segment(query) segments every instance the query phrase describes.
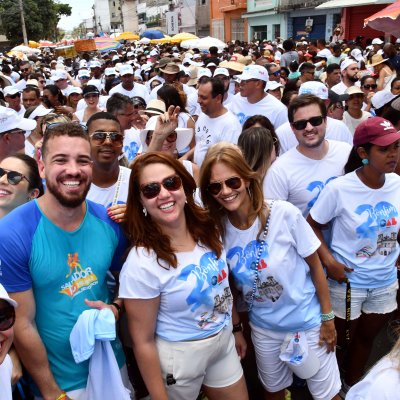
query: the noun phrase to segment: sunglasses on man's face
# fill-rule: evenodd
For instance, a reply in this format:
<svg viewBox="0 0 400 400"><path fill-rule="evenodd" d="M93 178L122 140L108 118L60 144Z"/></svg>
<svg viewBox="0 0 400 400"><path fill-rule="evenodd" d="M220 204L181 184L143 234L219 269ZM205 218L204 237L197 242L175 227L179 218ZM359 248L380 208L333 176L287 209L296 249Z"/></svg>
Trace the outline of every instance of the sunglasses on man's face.
<svg viewBox="0 0 400 400"><path fill-rule="evenodd" d="M232 177L225 180L226 181L213 182L208 185L207 189L209 193L215 196L218 195L221 191L224 185L229 188L235 190L239 189L242 185L242 179L239 177Z"/></svg>
<svg viewBox="0 0 400 400"><path fill-rule="evenodd" d="M30 70L30 68L21 68L20 71L22 72L26 72Z"/></svg>
<svg viewBox="0 0 400 400"><path fill-rule="evenodd" d="M146 199L152 199L159 195L161 191L161 185L168 191L175 191L179 190L182 186L182 181L179 176L175 175L175 176L165 178L162 182L153 182L146 184L140 186L140 190Z"/></svg>
<svg viewBox="0 0 400 400"><path fill-rule="evenodd" d="M323 122L324 121L324 117L322 116L315 116L317 117L313 117L307 120L300 120L292 122L292 126L297 130L301 130L305 129L308 123L309 123L314 127L320 126Z"/></svg>
<svg viewBox="0 0 400 400"><path fill-rule="evenodd" d="M14 325L15 321L15 310L13 306L10 305L3 308L0 308L0 332L5 331L9 329Z"/></svg>
<svg viewBox="0 0 400 400"><path fill-rule="evenodd" d="M8 170L1 168L0 169L0 178L4 176L5 175L7 176L7 180L10 185L17 185L24 179L25 179L29 182L28 178L24 175L16 171Z"/></svg>
<svg viewBox="0 0 400 400"><path fill-rule="evenodd" d="M102 145L108 138L111 141L113 145L121 147L123 144L124 137L121 133L117 132L116 132L97 131L90 135L91 140L94 144L98 146Z"/></svg>

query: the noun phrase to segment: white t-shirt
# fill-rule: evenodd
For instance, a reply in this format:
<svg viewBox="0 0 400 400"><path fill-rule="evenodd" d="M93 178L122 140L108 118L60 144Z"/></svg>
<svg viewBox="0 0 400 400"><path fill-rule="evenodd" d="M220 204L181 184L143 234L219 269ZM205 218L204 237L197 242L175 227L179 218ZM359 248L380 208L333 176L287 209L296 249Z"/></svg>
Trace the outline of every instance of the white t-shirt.
<svg viewBox="0 0 400 400"><path fill-rule="evenodd" d="M127 200L128 193L129 187L129 181L131 170L128 168L120 166L121 179L119 175L117 182L110 187L104 188L99 187L92 183L89 191L87 197L87 199L102 205L106 208L110 207L112 204L118 187L119 187L117 195L116 204L125 204Z"/></svg>
<svg viewBox="0 0 400 400"><path fill-rule="evenodd" d="M235 282L236 287L243 293L243 297L247 303L253 303L249 316L252 323L263 328L279 331L291 331L306 330L319 325L321 321L320 316L321 310L310 275L309 267L304 258L314 253L320 247L320 242L297 208L285 201L275 201L272 207L266 243L260 257L260 262L256 265L261 243L256 240L260 227L260 222L258 218L248 230L241 230L234 227L227 218L225 226L226 230L224 245L227 252L227 261ZM252 293L255 280L257 278L257 289L252 302ZM255 270L258 266L258 276L256 277ZM262 233L260 240L264 238Z"/></svg>
<svg viewBox="0 0 400 400"><path fill-rule="evenodd" d="M295 147L276 159L269 169L263 183L264 197L286 200L300 209L304 217L307 217L310 209L313 205L324 187L331 181L344 173L344 166L348 160L348 156L351 150L351 146L347 143L335 141L328 141L329 145L329 149L325 157L321 160L314 160L303 155Z"/></svg>
<svg viewBox="0 0 400 400"><path fill-rule="evenodd" d="M26 140L25 140L25 154L33 158L34 158L35 152L35 147L30 141Z"/></svg>
<svg viewBox="0 0 400 400"><path fill-rule="evenodd" d="M132 162L138 153L141 147L140 134L140 130L139 130L135 128L130 128L124 132L123 152L129 162Z"/></svg>
<svg viewBox="0 0 400 400"><path fill-rule="evenodd" d="M107 96L100 95L99 100L98 107L103 110L106 110L106 103L110 96L107 95ZM83 98L79 100L77 106L77 111L79 111L86 108L88 106Z"/></svg>
<svg viewBox="0 0 400 400"><path fill-rule="evenodd" d="M351 117L347 110L345 111L343 115L343 122L348 128L352 134L353 136L355 131L355 130L358 125L365 120L373 116L369 112L363 111L362 112L362 117L358 119Z"/></svg>
<svg viewBox="0 0 400 400"><path fill-rule="evenodd" d="M386 174L385 184L380 189L371 189L361 182L355 171L336 179L327 185L310 211L310 215L317 223L324 224L333 220L331 241L330 246L333 256L340 262L355 270L346 274L352 286L362 288L377 288L392 284L397 278L397 270L395 265L399 252L399 246L397 242L397 236L400 226L400 177L394 173Z"/></svg>
<svg viewBox="0 0 400 400"><path fill-rule="evenodd" d="M109 91L109 95L111 96L115 93L119 93L127 96L131 98L132 98L136 96L142 97L148 104L149 99L149 95L148 91L145 86L137 83L134 83L133 89L131 90L127 90L122 87L122 82L114 87Z"/></svg>
<svg viewBox="0 0 400 400"><path fill-rule="evenodd" d="M400 400L400 383L399 360L388 357L384 357L372 368L363 380L352 386L346 396L346 400Z"/></svg>
<svg viewBox="0 0 400 400"><path fill-rule="evenodd" d="M0 400L12 400L11 380L12 374L12 369L13 367L11 359L9 355L7 354L2 364L0 364Z"/></svg>
<svg viewBox="0 0 400 400"><path fill-rule="evenodd" d="M121 271L119 297L126 299L151 299L160 296L160 305L157 317L156 335L167 341L182 341L202 339L216 334L225 326L229 324L231 318L232 298L228 280L229 271L226 262L226 253L222 253L221 258L217 259L215 253L197 243L193 251L176 253L178 264L177 268L169 267L163 260L159 261L163 268L158 264L156 255L153 250L149 252L141 247L132 249Z"/></svg>
<svg viewBox="0 0 400 400"><path fill-rule="evenodd" d="M283 124L288 121L287 111L287 107L273 96L268 94L261 100L258 102L253 104L248 102L247 98L242 96L238 93L233 98L228 107L230 111L236 115L241 125L250 117L256 115L262 115L268 118L276 129Z"/></svg>
<svg viewBox="0 0 400 400"><path fill-rule="evenodd" d="M228 92L228 94L227 98L223 101L223 105L226 107L231 103L235 95L232 93Z"/></svg>
<svg viewBox="0 0 400 400"><path fill-rule="evenodd" d="M331 90L340 95L344 94L345 92L348 88L348 86L346 86L342 81L332 87Z"/></svg>
<svg viewBox="0 0 400 400"><path fill-rule="evenodd" d="M328 117L327 116L325 139L345 142L353 146L353 137L350 131L346 125L342 121ZM279 139L280 147L280 156L286 152L290 149L297 146L298 142L289 122L286 122L277 129L276 128L276 133Z"/></svg>
<svg viewBox="0 0 400 400"><path fill-rule="evenodd" d="M215 118L210 118L205 113L201 113L195 125L195 140L196 142L194 154L194 161L199 167L203 161L208 148L212 146L212 145L221 141L228 141L236 145L241 132L241 126L237 118L229 110L224 114Z"/></svg>

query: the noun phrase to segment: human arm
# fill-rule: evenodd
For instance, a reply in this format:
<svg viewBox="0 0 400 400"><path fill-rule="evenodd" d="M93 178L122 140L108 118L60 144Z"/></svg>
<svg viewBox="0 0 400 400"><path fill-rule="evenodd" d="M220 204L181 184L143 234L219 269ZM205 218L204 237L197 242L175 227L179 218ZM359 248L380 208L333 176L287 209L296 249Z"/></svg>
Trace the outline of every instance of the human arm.
<svg viewBox="0 0 400 400"><path fill-rule="evenodd" d="M157 318L160 302L160 296L150 299L124 299L125 307L127 315L129 331L133 342L133 348L137 362L143 378L152 400L168 400L167 392L163 381L159 357L155 342L155 331Z"/></svg>
<svg viewBox="0 0 400 400"><path fill-rule="evenodd" d="M73 79L71 75L68 72L67 75L69 82L73 85L71 86L77 87L81 87L81 85L77 80Z"/></svg>
<svg viewBox="0 0 400 400"><path fill-rule="evenodd" d="M329 290L327 282L320 259L316 251L304 259L310 267L310 275L316 290L316 294L320 304L322 314L329 314L332 310L330 299ZM336 334L334 322L334 319L321 322L319 346L322 346L325 341L328 353L334 350L336 343Z"/></svg>
<svg viewBox="0 0 400 400"><path fill-rule="evenodd" d="M165 140L168 136L170 134L177 128L178 124L178 116L180 111L180 107L169 106L168 111L158 117L155 129L154 129L151 141L148 147L148 152L153 151L160 151Z"/></svg>
<svg viewBox="0 0 400 400"><path fill-rule="evenodd" d="M35 324L36 306L32 288L26 291L10 293L10 297L18 302L19 306L16 310L16 319L14 329L14 344L23 364L37 385L44 400L53 400L60 396L63 391L58 385L50 369L46 349L40 337ZM65 399L69 399L67 396Z"/></svg>
<svg viewBox="0 0 400 400"><path fill-rule="evenodd" d="M385 68L381 68L378 75L377 84L377 92L383 90L383 89L385 85L385 78L387 74Z"/></svg>
<svg viewBox="0 0 400 400"><path fill-rule="evenodd" d="M9 355L12 361L12 365L13 365L12 371L11 384L14 385L19 381L23 374L22 367L20 360L16 351L14 347L11 347L10 352L9 350Z"/></svg>
<svg viewBox="0 0 400 400"><path fill-rule="evenodd" d="M107 210L107 212L110 218L114 221L118 223L125 222L126 218L126 204L117 204L110 206Z"/></svg>
<svg viewBox="0 0 400 400"><path fill-rule="evenodd" d="M346 272L353 272L353 269L339 262L335 259L330 251L322 233L322 229L324 225L317 223L312 217L310 213L306 220L310 225L314 231L321 243L321 245L317 251L320 259L322 263L325 267L329 278L330 278L340 283L347 282Z"/></svg>
<svg viewBox="0 0 400 400"><path fill-rule="evenodd" d="M243 334L243 330L233 333L235 340L235 344L236 350L240 358L240 359L244 359L246 355L247 349L247 344ZM238 291L234 286L233 279L230 279L230 285L233 297L232 316L232 323L233 327L238 326L236 325L241 324L240 317L237 311L236 306L236 300L238 295Z"/></svg>

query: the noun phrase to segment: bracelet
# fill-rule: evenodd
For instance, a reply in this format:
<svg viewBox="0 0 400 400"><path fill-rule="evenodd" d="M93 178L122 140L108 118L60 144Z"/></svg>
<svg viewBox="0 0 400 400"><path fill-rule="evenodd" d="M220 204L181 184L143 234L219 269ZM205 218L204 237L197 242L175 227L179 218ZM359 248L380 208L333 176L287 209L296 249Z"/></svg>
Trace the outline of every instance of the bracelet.
<svg viewBox="0 0 400 400"><path fill-rule="evenodd" d="M326 314L322 313L321 314L321 321L324 322L331 320L333 320L335 317L335 315L333 311L330 312Z"/></svg>
<svg viewBox="0 0 400 400"><path fill-rule="evenodd" d="M120 305L114 302L113 302L109 304L113 306L117 309L118 315L119 318L121 313L122 313L122 309Z"/></svg>
<svg viewBox="0 0 400 400"><path fill-rule="evenodd" d="M67 396L66 392L64 391L54 400L62 400L66 398Z"/></svg>
<svg viewBox="0 0 400 400"><path fill-rule="evenodd" d="M232 333L243 332L243 326L241 322L237 323L239 324L234 324L233 326Z"/></svg>

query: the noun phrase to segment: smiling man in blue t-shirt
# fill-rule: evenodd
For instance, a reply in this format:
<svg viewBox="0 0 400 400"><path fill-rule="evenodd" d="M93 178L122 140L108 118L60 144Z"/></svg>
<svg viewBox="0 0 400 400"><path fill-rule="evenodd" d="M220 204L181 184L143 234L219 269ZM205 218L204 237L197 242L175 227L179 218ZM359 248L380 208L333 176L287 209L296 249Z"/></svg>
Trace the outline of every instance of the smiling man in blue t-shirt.
<svg viewBox="0 0 400 400"><path fill-rule="evenodd" d="M109 269L119 272L121 255L125 247L125 241L118 226L109 219L103 206L85 200L91 183L92 165L88 135L77 124L61 124L46 131L42 149L43 160L39 161L39 170L42 178L46 179L47 191L39 200L30 202L16 209L0 221L0 280L12 298L19 303L15 327L15 344L23 363L33 378L43 399L57 399L65 390L71 397L85 389L89 371L89 362L75 364L69 342L70 333L80 314L91 307L99 308L110 307L117 317L118 311L115 306L105 304L112 302L106 283L106 274ZM114 349L120 368L123 363L123 357L119 343L114 343Z"/></svg>

